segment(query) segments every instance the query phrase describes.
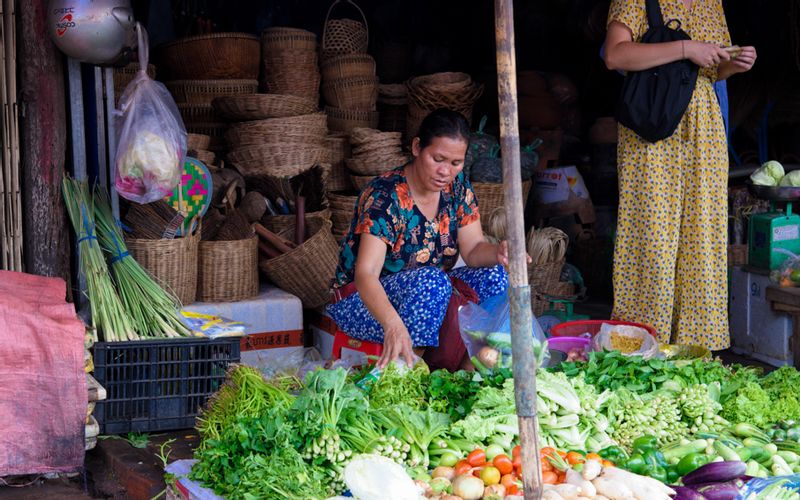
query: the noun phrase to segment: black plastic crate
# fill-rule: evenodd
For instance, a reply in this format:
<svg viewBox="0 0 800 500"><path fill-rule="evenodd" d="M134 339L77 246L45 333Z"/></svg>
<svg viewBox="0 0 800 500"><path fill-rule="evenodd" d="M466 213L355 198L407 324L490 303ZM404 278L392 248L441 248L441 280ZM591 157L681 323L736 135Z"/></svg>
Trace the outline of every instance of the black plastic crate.
<svg viewBox="0 0 800 500"><path fill-rule="evenodd" d="M96 343L93 348L95 370L94 377L106 389L107 399L97 403L94 413L102 434L116 434L130 432L151 432L192 428L199 410L206 401L223 383L228 365L240 361L240 337L218 339L174 339Z"/></svg>

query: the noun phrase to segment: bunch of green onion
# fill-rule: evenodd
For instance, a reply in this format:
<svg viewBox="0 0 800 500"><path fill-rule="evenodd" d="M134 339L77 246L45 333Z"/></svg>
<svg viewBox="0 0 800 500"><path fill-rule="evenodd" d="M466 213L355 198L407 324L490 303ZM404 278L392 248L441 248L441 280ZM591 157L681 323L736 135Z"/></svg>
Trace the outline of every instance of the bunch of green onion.
<svg viewBox="0 0 800 500"><path fill-rule="evenodd" d="M95 340L97 340L97 330L101 331L105 341L121 341L138 339L132 323L112 282L104 255L99 243L95 229L93 201L86 183L65 176L62 184L63 196L72 225L78 239L80 259L80 268L86 279L86 294L91 306Z"/></svg>

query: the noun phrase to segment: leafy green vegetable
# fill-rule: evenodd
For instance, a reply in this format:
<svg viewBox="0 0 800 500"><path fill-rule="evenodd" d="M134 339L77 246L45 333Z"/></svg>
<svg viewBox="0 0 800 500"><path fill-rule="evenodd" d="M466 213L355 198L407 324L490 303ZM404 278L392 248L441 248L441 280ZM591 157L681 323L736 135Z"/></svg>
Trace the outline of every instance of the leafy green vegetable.
<svg viewBox="0 0 800 500"><path fill-rule="evenodd" d="M453 422L461 419L471 412L475 398L481 389L481 385L475 378L475 374L463 370L451 373L446 370L436 370L429 375L427 390L430 407L439 412L448 414Z"/></svg>
<svg viewBox="0 0 800 500"><path fill-rule="evenodd" d="M383 371L379 379L372 384L369 390L369 405L374 408L384 408L398 404L405 404L414 409L420 409L427 406L427 387L429 372L427 365L423 362L418 362L411 371L404 367L400 368L397 363L389 363Z"/></svg>
<svg viewBox="0 0 800 500"><path fill-rule="evenodd" d="M374 412L374 419L382 425L385 430L389 431L398 430L402 431L403 439L410 445L409 458L409 466L414 467L421 465L428 466L430 462L428 454L428 448L434 439L444 434L450 424L450 420L445 414L439 413L429 408L425 410L415 410L406 405L401 404L379 410Z"/></svg>

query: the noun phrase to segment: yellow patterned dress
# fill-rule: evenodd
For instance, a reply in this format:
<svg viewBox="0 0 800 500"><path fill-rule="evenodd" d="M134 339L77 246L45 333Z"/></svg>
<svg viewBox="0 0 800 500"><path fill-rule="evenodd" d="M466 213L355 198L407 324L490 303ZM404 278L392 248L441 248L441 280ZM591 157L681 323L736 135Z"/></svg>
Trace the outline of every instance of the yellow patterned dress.
<svg viewBox="0 0 800 500"><path fill-rule="evenodd" d="M701 68L692 99L676 131L671 137L654 144L647 142L622 125L619 130L618 159L620 202L614 262L614 318L648 324L656 328L661 342L701 345L713 350L729 348L727 297L727 186L729 166L725 130L718 102L712 85L717 76L717 68ZM677 19L692 39L727 46L731 44L721 0L694 0L692 8L686 8L683 0L660 0L664 22ZM608 21L618 21L631 29L635 41L639 41L648 28L645 0L613 0Z"/></svg>

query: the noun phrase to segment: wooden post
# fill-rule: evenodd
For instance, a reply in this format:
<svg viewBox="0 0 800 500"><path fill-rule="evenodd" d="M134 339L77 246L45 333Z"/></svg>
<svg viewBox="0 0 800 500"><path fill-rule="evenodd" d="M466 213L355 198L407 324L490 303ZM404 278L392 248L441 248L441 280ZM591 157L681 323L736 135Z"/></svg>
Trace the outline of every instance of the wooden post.
<svg viewBox="0 0 800 500"><path fill-rule="evenodd" d="M18 62L20 77L20 110L21 162L23 198L25 263L27 272L40 275L61 277L69 282L70 253L66 215L60 188L65 169L66 138L65 101L62 55L51 41L47 29L47 0L30 0L21 4L17 14L20 29Z"/></svg>
<svg viewBox="0 0 800 500"><path fill-rule="evenodd" d="M504 190L509 251L510 308L515 399L520 431L525 499L530 500L541 498L542 493L541 472L538 448L538 426L536 408L536 364L533 350L531 296L527 273L527 256L525 247L524 214L520 167L520 143L519 139L513 9L512 0L495 0L495 26L498 90Z"/></svg>

